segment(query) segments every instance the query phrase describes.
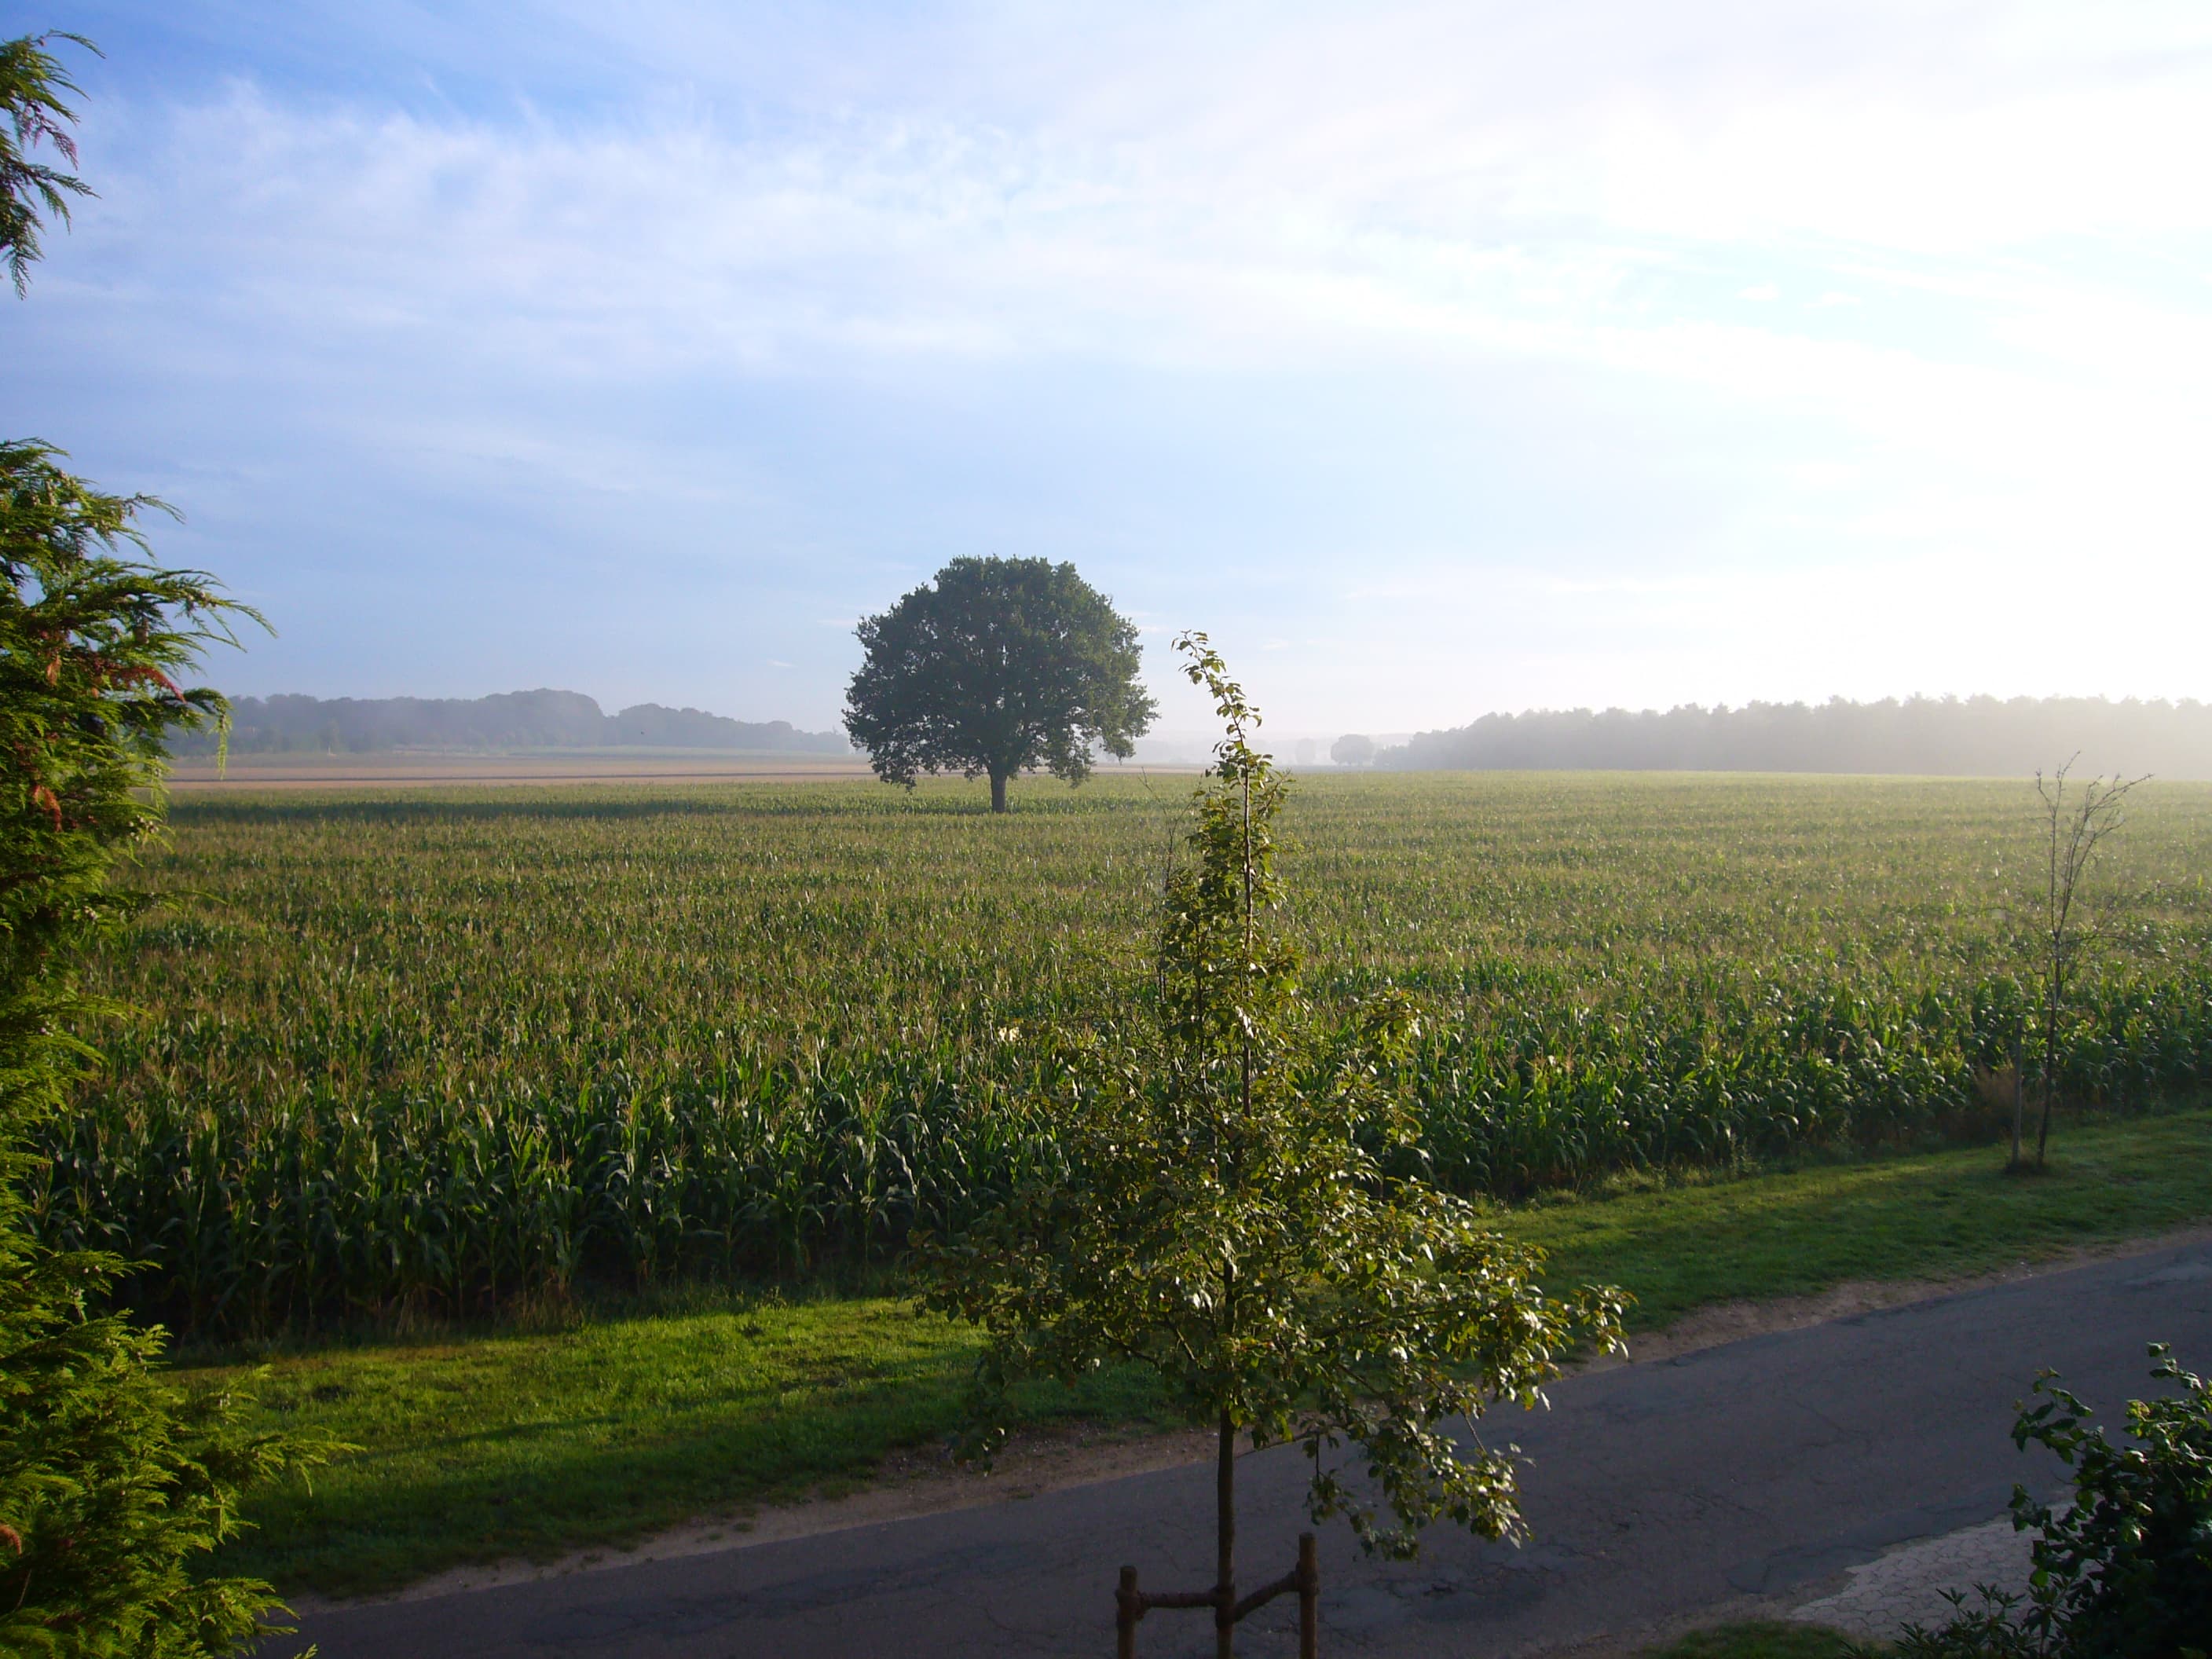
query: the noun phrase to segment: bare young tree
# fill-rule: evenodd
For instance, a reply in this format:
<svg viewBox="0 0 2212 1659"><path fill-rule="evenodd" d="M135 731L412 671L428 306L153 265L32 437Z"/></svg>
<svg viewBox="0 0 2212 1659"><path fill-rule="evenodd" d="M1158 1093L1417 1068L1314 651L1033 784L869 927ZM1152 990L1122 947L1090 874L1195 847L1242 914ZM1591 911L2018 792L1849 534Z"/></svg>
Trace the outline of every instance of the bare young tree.
<svg viewBox="0 0 2212 1659"><path fill-rule="evenodd" d="M2123 805L2128 793L2148 776L2124 781L2118 774L2069 785L2069 774L2079 753L2047 776L2039 770L2035 781L2042 807L2047 872L2036 938L2042 992L2043 1041L2039 1080L2041 1100L2034 1165L2043 1168L2061 1060L2061 1024L2067 995L2085 952L2094 941L2094 931L2083 924L2076 909L2085 877L2099 845L2124 822ZM2016 1168L2022 1163L2021 1097L2016 1086L2011 1162Z"/></svg>

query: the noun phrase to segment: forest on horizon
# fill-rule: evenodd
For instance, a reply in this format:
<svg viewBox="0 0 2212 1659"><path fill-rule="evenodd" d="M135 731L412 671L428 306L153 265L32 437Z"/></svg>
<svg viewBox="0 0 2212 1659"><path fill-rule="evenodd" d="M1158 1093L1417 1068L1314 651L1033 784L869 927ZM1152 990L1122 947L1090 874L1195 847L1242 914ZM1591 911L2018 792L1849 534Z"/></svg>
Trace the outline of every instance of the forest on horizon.
<svg viewBox="0 0 2212 1659"><path fill-rule="evenodd" d="M1838 698L1821 704L1753 702L1740 708L1682 706L1669 710L1582 709L1488 714L1459 728L1423 732L1377 755L1375 765L1385 769L1658 769L1955 775L2019 775L2051 771L2076 756L2081 771L2212 779L2212 706L2203 702L2063 697L2002 699L1984 696L1858 702Z"/></svg>
<svg viewBox="0 0 2212 1659"><path fill-rule="evenodd" d="M233 700L229 749L247 753L298 752L354 753L408 749L460 750L638 747L843 754L850 748L843 733L803 732L786 721L747 722L693 708L642 703L609 716L590 696L568 690L534 690L466 699L322 699L296 693ZM212 753L217 742L212 731L183 735L173 746L179 753Z"/></svg>
<svg viewBox="0 0 2212 1659"><path fill-rule="evenodd" d="M2212 703L2075 697L2001 699L1985 696L1753 703L1736 708L1684 705L1668 710L1537 710L1485 715L1462 726L1419 733L1375 755L1374 768L1387 770L1686 770L2021 776L2078 758L2081 769L2173 778L2212 778ZM409 750L666 748L843 755L851 750L842 732L807 732L782 720L752 723L695 708L641 702L609 715L588 694L544 689L464 699L316 697L295 693L234 699L229 747L239 753L357 753ZM179 753L213 752L215 735L198 732L176 744Z"/></svg>

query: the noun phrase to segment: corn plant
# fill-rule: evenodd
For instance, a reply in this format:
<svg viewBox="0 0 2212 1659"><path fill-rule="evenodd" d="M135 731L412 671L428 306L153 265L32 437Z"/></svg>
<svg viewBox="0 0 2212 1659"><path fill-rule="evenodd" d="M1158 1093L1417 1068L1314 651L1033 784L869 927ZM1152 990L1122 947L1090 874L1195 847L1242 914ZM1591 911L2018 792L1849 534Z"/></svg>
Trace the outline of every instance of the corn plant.
<svg viewBox="0 0 2212 1659"><path fill-rule="evenodd" d="M88 989L148 1011L99 1032L107 1062L39 1136L48 1164L24 1188L41 1237L149 1264L124 1290L131 1304L191 1333L308 1325L405 1309L466 1315L592 1283L815 1271L827 1261L896 1259L912 1227L955 1228L1063 1154L1032 1105L1055 1060L1046 1035L1120 1010L1142 955L1181 786L1103 774L1079 793L1038 793L1012 836L947 782L905 796L868 783L268 795L235 786L175 798L170 846L147 849L139 878L174 902L126 927L90 963ZM1282 926L1310 963L1304 991L1324 1025L1395 988L1429 1010L1401 1064L1415 1145L1377 1153L1456 1195L1505 1201L1630 1170L1729 1170L1822 1148L1875 1147L1998 1131L1976 1079L2006 1066L2038 996L1993 916L2038 850L2021 830L2015 785L1941 781L1334 775L1303 779L1283 817L1297 836L1282 866L1303 896ZM2212 1079L2212 897L2204 876L2212 788L2168 782L2140 789L2101 872L2105 942L2070 991L2060 1086L2069 1101L2119 1108L2193 1096Z"/></svg>

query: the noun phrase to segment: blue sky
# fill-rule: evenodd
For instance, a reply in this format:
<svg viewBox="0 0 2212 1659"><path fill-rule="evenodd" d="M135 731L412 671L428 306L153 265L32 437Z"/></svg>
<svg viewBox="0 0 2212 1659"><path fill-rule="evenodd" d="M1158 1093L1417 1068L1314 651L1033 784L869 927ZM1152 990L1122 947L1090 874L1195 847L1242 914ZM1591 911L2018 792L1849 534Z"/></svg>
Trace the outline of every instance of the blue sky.
<svg viewBox="0 0 2212 1659"><path fill-rule="evenodd" d="M108 53L84 63L83 169L100 191L5 316L0 429L49 437L106 484L158 491L187 514L161 553L215 570L280 630L211 673L234 692L465 695L541 684L830 726L856 655L850 627L961 552L1067 557L1144 626L1170 729L1203 723L1164 670L1175 628L1210 629L1282 732L1407 732L1503 708L1973 691L2212 696L2206 489L2212 445L2212 9L2201 4L1720 3L805 6L633 4L5 4L0 27L78 29Z"/></svg>

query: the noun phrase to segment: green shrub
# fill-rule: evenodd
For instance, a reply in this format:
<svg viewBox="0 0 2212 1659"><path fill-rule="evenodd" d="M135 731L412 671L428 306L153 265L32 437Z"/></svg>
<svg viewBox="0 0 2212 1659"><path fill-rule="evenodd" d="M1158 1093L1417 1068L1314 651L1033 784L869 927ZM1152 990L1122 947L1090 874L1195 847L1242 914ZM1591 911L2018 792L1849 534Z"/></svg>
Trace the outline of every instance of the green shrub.
<svg viewBox="0 0 2212 1659"><path fill-rule="evenodd" d="M1908 1659L2189 1659L2212 1651L2212 1383L2180 1368L2165 1345L2152 1345L2153 1379L2176 1385L2178 1392L2128 1404L2129 1443L2115 1444L2087 1422L2088 1408L2047 1372L2035 1384L2041 1403L2022 1408L2013 1431L2015 1443L2048 1448L2073 1472L2071 1504L2053 1508L2016 1487L2011 1506L2016 1528L2037 1532L2030 1580L2023 1595L1984 1586L1972 1609L1954 1596L1955 1617L1937 1629L1907 1628L1898 1650Z"/></svg>

